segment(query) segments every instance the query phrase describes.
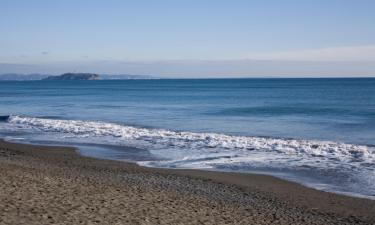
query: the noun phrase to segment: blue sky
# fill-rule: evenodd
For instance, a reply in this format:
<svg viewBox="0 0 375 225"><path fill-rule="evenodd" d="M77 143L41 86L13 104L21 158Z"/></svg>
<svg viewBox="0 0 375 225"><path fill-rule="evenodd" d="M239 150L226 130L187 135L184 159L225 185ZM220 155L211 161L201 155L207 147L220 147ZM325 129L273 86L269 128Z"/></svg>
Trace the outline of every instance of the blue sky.
<svg viewBox="0 0 375 225"><path fill-rule="evenodd" d="M0 0L0 72L11 70L25 72L38 72L37 69L47 72L78 71L89 69L93 72L124 73L143 73L173 76L213 76L217 74L239 76L271 75L288 74L288 66L302 68L293 75L335 76L343 72L356 73L355 69L365 65L367 70L358 71L358 75L372 76L375 72L370 62L375 62L375 0L257 0L134 0L66 0L62 1L40 0ZM271 67L267 73L259 71L259 64L263 64L269 62ZM315 66L307 66L306 62L312 62L323 67L318 71L311 70ZM335 70L335 66L342 67L344 64L349 71ZM23 71L16 65L30 66ZM216 70L217 64L224 66L221 71ZM273 65L285 62L281 68ZM347 62L357 65L349 68ZM173 73L167 71L173 66Z"/></svg>

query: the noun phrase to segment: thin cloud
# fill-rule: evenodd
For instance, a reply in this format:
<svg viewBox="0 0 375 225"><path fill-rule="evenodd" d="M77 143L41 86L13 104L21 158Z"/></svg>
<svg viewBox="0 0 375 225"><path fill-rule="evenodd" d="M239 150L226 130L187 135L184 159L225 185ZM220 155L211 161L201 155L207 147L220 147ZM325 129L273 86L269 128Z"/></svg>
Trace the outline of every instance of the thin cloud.
<svg viewBox="0 0 375 225"><path fill-rule="evenodd" d="M365 61L375 61L375 45L368 45L366 46L358 46L338 47L317 49L301 50L295 51L273 52L269 53L251 54L245 57L249 59L260 60L281 60L304 61Z"/></svg>

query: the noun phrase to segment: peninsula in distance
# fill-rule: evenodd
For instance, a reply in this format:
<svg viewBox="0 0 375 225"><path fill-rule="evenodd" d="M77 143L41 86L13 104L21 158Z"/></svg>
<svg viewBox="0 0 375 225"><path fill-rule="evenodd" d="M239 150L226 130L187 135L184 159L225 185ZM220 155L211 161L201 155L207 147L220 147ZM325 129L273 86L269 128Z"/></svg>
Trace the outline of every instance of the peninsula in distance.
<svg viewBox="0 0 375 225"><path fill-rule="evenodd" d="M59 76L49 76L43 79L44 80L99 80L100 78L101 77L97 74L85 73L66 73Z"/></svg>
<svg viewBox="0 0 375 225"><path fill-rule="evenodd" d="M74 73L68 72L70 73L65 73L60 75L42 74L34 73L36 74L22 74L12 73L0 74L0 81L22 81L43 80L119 80L142 79L156 79L158 78L153 76L147 75L143 75L121 74L108 74L86 73Z"/></svg>

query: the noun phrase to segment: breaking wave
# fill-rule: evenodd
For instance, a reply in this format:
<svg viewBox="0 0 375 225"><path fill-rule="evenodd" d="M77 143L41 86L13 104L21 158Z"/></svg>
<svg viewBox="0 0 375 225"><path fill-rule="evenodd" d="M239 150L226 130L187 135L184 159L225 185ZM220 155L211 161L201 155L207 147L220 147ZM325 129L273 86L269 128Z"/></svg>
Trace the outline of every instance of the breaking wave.
<svg viewBox="0 0 375 225"><path fill-rule="evenodd" d="M119 142L140 145L144 147L159 148L200 149L232 150L245 152L252 151L268 151L292 155L307 155L315 157L324 157L333 158L342 161L373 159L374 155L373 150L366 146L341 143L337 142L270 138L256 137L236 136L214 133L204 133L182 132L160 129L150 129L121 125L113 123L89 121L49 119L19 116L9 116L8 121L10 123L26 126L48 132L58 132L71 134L83 137L103 137L107 136L112 137Z"/></svg>
<svg viewBox="0 0 375 225"><path fill-rule="evenodd" d="M359 195L375 199L375 147L371 146L349 144L329 141L306 140L237 136L215 133L180 132L162 129L150 129L98 121L68 120L49 118L41 118L22 116L9 116L6 123L15 129L35 131L45 138L55 137L60 141L81 141L85 143L118 145L146 149L153 155L153 159L140 159L137 163L143 166L177 168L210 169L249 172L253 171L270 173L280 177L293 180L315 188L354 195Z"/></svg>

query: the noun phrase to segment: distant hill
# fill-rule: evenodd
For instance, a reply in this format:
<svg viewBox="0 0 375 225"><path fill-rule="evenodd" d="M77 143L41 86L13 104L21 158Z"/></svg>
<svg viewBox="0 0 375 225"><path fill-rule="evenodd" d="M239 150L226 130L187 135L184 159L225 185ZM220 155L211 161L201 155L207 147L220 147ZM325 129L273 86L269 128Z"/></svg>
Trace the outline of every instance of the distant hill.
<svg viewBox="0 0 375 225"><path fill-rule="evenodd" d="M41 80L46 78L52 75L40 74L20 74L12 73L8 73L6 74L1 74L0 76L0 80L6 80L10 81L14 80L15 81L32 80Z"/></svg>
<svg viewBox="0 0 375 225"><path fill-rule="evenodd" d="M93 79L98 80L96 79L105 80L118 80L141 79L158 79L154 77L149 75L141 75L119 74L118 75L112 74L104 74L100 75L91 73L66 73L58 76L58 75L36 74L22 74L12 73L9 73L5 74L0 74L0 81L21 81L44 80L91 80Z"/></svg>
<svg viewBox="0 0 375 225"><path fill-rule="evenodd" d="M86 73L67 73L57 76L50 76L43 79L44 80L99 80L100 78L98 74Z"/></svg>
<svg viewBox="0 0 375 225"><path fill-rule="evenodd" d="M132 79L156 79L155 77L148 75L138 75L120 74L116 75L106 74L102 74L104 75L100 75L101 79L106 80L115 80L125 79L123 80Z"/></svg>

